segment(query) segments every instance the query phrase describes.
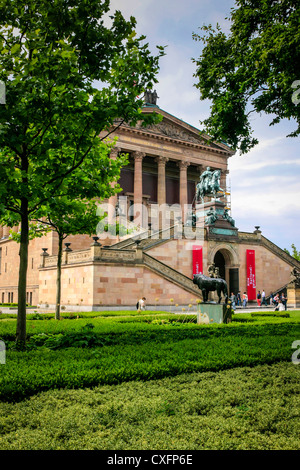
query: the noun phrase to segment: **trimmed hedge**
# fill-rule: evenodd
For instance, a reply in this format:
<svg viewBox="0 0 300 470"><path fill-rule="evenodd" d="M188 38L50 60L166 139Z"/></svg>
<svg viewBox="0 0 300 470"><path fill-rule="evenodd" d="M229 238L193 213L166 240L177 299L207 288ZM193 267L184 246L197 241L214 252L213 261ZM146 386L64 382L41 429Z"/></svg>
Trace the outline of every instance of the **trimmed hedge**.
<svg viewBox="0 0 300 470"><path fill-rule="evenodd" d="M223 370L241 366L253 366L291 360L293 341L300 339L300 323L265 324L251 325L241 324L200 326L191 324L175 326L165 325L118 323L94 321L95 327L76 331L69 331L63 335L64 344L59 351L52 350L45 344L47 340L56 340L55 335L49 336L42 346L35 344L36 349L21 352L8 350L6 356L6 364L1 366L0 389L0 398L5 401L17 401L34 394L50 389L91 387L101 384L115 384L132 380L146 380L157 379L184 373ZM74 322L51 322L55 325L68 325ZM70 339L70 335L82 344L75 346ZM87 340L87 336L93 341L90 345ZM77 321L77 327L82 326L82 322Z"/></svg>

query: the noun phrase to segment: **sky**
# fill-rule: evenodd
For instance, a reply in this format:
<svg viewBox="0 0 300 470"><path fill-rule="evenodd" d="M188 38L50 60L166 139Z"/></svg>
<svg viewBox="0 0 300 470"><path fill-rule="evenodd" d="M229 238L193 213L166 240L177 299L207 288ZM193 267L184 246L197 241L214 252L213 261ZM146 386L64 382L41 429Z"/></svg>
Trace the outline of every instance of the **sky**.
<svg viewBox="0 0 300 470"><path fill-rule="evenodd" d="M253 114L252 123L255 135L260 143L244 156L237 154L229 159L229 170L228 183L231 194L231 214L239 230L252 233L258 225L263 235L281 248L290 250L293 243L300 252L300 160L299 151L300 138L286 138L288 134L296 128L295 122L286 120L274 126L269 126L271 116ZM126 19L133 15L137 21L136 34L146 36L151 51L156 54L156 45L166 46L166 55L160 59L160 70L157 76L158 82L155 87L159 98L157 104L160 108L195 127L201 129L201 122L210 115L210 101L201 101L199 92L195 87L196 79L193 75L196 69L192 59L201 56L201 43L193 40L192 34L201 32L199 28L205 24L215 26L218 22L224 32L229 32L230 24L226 17L230 17L230 11L236 3L232 0L110 0L111 11L120 10ZM294 91L291 87L291 99Z"/></svg>

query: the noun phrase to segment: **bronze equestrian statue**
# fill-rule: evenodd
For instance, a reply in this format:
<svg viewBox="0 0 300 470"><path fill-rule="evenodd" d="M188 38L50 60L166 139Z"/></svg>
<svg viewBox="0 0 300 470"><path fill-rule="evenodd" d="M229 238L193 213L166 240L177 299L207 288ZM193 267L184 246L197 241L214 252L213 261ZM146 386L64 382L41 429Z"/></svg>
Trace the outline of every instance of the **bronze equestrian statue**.
<svg viewBox="0 0 300 470"><path fill-rule="evenodd" d="M221 278L214 278L206 276L202 274L195 274L193 277L193 283L197 285L202 292L203 299L204 303L208 301L208 293L211 291L217 291L218 299L219 297L218 303L222 302L221 301L221 294L222 292L225 298L225 303L229 302L228 301L228 291L227 284L225 280Z"/></svg>
<svg viewBox="0 0 300 470"><path fill-rule="evenodd" d="M200 177L200 182L196 186L196 201L201 200L202 204L204 201L204 196L211 196L215 198L220 195L224 196L225 192L221 187L220 189L220 183L221 171L217 170L211 171L209 166L203 173L202 173Z"/></svg>

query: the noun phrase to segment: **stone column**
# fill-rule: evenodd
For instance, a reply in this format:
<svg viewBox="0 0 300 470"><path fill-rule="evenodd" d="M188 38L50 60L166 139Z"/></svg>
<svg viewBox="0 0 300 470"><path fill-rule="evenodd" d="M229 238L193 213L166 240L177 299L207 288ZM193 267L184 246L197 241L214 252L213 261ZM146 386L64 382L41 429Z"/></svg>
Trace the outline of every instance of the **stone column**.
<svg viewBox="0 0 300 470"><path fill-rule="evenodd" d="M145 156L145 153L139 152L135 152L133 153L134 159L134 204L142 204L142 196L143 192L142 183L142 161Z"/></svg>
<svg viewBox="0 0 300 470"><path fill-rule="evenodd" d="M156 161L158 165L158 169L157 190L157 201L159 205L167 203L166 202L166 183L165 170L168 159L167 157L160 156L156 158Z"/></svg>
<svg viewBox="0 0 300 470"><path fill-rule="evenodd" d="M117 198L118 198L117 194L113 194L115 195L110 196L108 200L108 205L109 203L108 210L108 223L111 224L113 223L114 217L115 208L117 203ZM116 148L113 148L110 154L110 158L115 161L118 155L119 149L115 147ZM115 186L116 182L111 183L112 188L113 187Z"/></svg>
<svg viewBox="0 0 300 470"><path fill-rule="evenodd" d="M3 226L3 238L8 238L9 236L10 227L8 226Z"/></svg>
<svg viewBox="0 0 300 470"><path fill-rule="evenodd" d="M178 164L180 171L180 202L182 213L182 218L184 223L187 214L184 213L184 205L188 203L187 181L187 168L190 164L189 162L183 161L179 161Z"/></svg>

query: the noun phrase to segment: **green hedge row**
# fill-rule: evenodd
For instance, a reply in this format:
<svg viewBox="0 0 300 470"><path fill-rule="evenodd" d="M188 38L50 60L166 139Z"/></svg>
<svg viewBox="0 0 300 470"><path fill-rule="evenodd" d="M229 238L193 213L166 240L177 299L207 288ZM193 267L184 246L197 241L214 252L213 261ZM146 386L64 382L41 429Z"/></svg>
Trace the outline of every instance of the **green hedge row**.
<svg viewBox="0 0 300 470"><path fill-rule="evenodd" d="M70 346L54 351L44 346L24 352L7 350L6 365L1 365L0 388L0 399L6 401L16 401L45 390L64 388L78 388L91 387L101 384L115 384L132 380L150 380L185 373L204 371L218 371L243 366L251 366L291 360L292 352L292 343L300 338L300 324L289 324L272 325L226 325L203 327L176 328L169 326L148 325L149 329L133 329L113 334L105 342L105 334L100 334L96 328L81 331L82 335L93 334L95 342L102 340L102 347L94 343L90 346L82 344L80 348ZM80 341L80 332L72 332L78 335Z"/></svg>

